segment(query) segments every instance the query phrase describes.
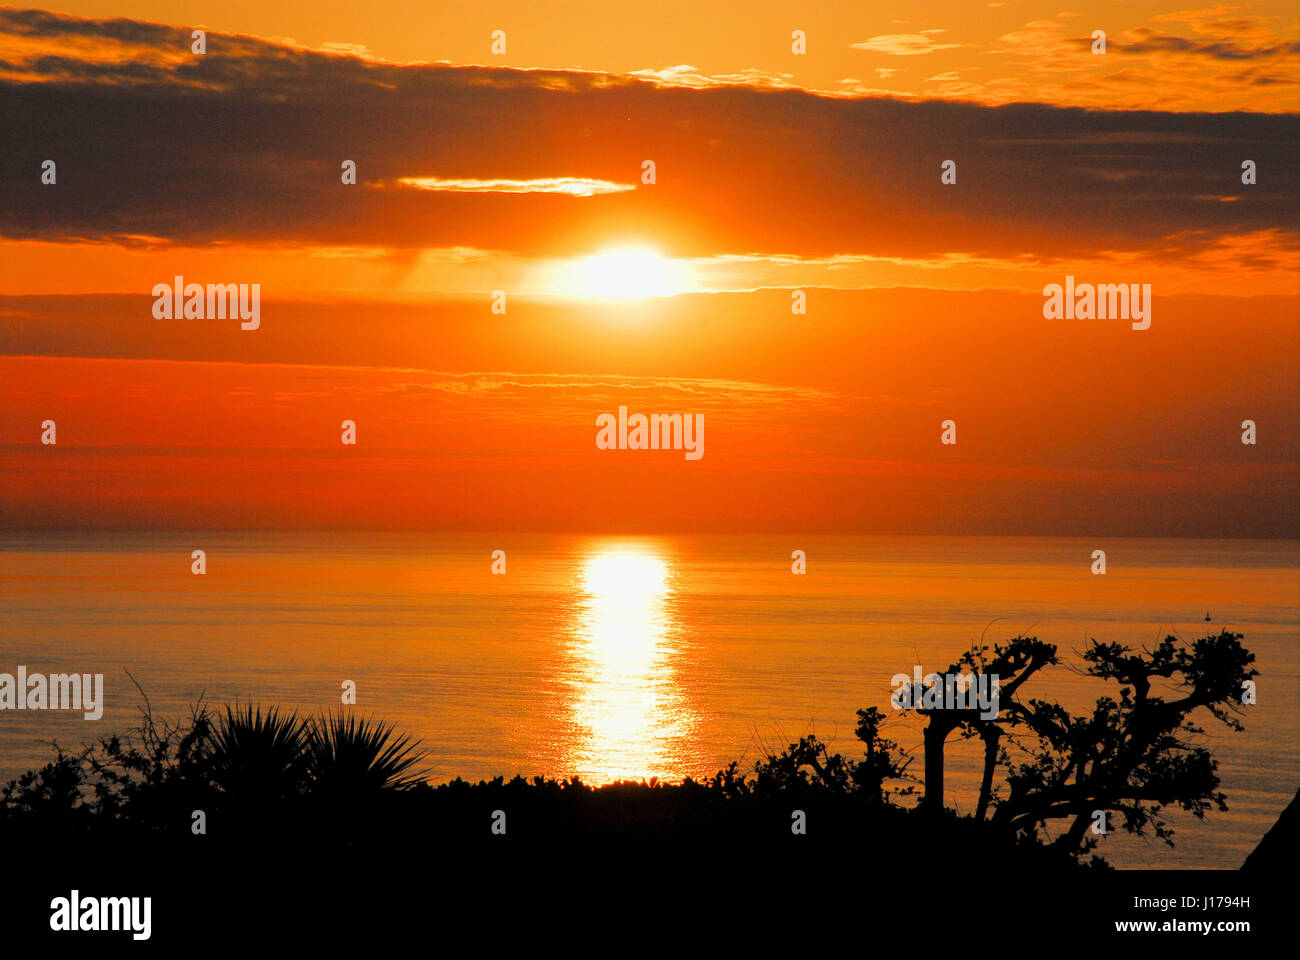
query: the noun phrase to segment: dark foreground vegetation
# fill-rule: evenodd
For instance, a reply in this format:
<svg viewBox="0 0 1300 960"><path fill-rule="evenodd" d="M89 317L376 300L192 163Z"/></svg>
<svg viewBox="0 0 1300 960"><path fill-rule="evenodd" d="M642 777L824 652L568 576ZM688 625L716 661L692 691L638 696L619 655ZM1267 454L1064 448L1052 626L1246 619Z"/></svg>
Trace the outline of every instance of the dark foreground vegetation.
<svg viewBox="0 0 1300 960"><path fill-rule="evenodd" d="M893 717L872 706L858 712L859 755L844 757L809 735L743 771L735 764L702 781L625 783L593 788L574 780L523 779L431 785L419 777L422 751L387 725L346 713L308 719L273 708L196 706L180 723L159 723L145 704L139 730L66 751L0 790L0 843L59 888L96 867L144 886L174 883L193 891L196 875L248 897L269 874L298 878L288 889L277 883L251 899L271 914L307 897L323 876L346 883L351 898L428 896L443 907L477 916L507 888L537 909L559 909L575 896L729 896L808 898L807 910L834 885L840 897L883 903L880 885L892 877L972 882L971 903L996 902L996 876L1076 878L1106 870L1090 826L1103 809L1111 828L1174 842L1162 810L1172 805L1197 816L1226 807L1209 749L1195 743L1201 716L1238 730L1243 690L1257 673L1239 635L1225 632L1186 644L1172 636L1149 651L1095 643L1081 654L1080 679L1101 689L1093 710L1081 715L1025 694L1031 678L1058 663L1056 647L1027 637L970 649L951 667L1000 676L1000 712L916 708L925 721L923 772L913 773L912 759L884 734ZM943 750L951 735L980 739L986 762L977 807L961 817L943 804Z"/></svg>

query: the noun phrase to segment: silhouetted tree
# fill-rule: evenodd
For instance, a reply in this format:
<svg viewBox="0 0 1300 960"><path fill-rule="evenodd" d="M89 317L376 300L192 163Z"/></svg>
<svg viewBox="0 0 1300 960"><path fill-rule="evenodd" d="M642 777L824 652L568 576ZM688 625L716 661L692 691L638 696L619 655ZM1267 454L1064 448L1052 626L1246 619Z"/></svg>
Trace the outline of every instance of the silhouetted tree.
<svg viewBox="0 0 1300 960"><path fill-rule="evenodd" d="M944 750L949 736L960 728L966 736L980 736L985 746L985 759L976 817L983 820L992 796L994 770L1004 727L1009 721L1001 714L992 718L981 717L979 707L932 710L919 706L915 711L929 720L924 731L924 792L921 805L935 814L943 809L944 783ZM1045 667L1057 663L1056 647L1031 637L1015 637L1003 644L975 646L966 652L944 672L955 677L967 666L970 673L998 678L999 705L1013 701L1017 691L1029 678Z"/></svg>
<svg viewBox="0 0 1300 960"><path fill-rule="evenodd" d="M1065 819L1069 824L1055 842L1073 852L1086 852L1096 844L1085 834L1097 811L1120 813L1125 830L1141 836L1149 826L1157 837L1171 844L1172 828L1159 816L1165 807L1176 804L1200 819L1212 805L1226 811L1226 797L1218 790L1217 763L1207 748L1190 743L1188 738L1205 733L1189 716L1202 708L1234 732L1243 728L1235 716L1247 681L1259 674L1251 667L1255 657L1241 645L1241 635L1225 631L1187 645L1174 636L1167 637L1152 650L1135 651L1116 643L1094 643L1081 656L1088 665L1084 675L1119 683L1118 697L1099 697L1091 714L1076 717L1058 704L1034 699L1024 704L1014 699L1005 705L1015 726L1029 730L1034 743L1026 760L1008 761L1010 795L996 806L992 821L1014 831L1036 835L1051 820Z"/></svg>
<svg viewBox="0 0 1300 960"><path fill-rule="evenodd" d="M927 722L924 732L924 791L921 808L933 814L943 810L945 745L954 731L983 740L984 759L975 820L987 819L1011 832L1040 839L1050 820L1069 821L1054 843L1078 856L1096 846L1086 833L1099 811L1120 813L1125 830L1140 835L1148 828L1168 843L1173 831L1159 813L1173 803L1201 819L1211 806L1227 810L1211 751L1186 739L1205 732L1188 717L1202 708L1233 731L1242 729L1235 715L1247 681L1256 676L1254 656L1241 645L1241 635L1224 631L1187 645L1169 635L1153 650L1134 651L1117 643L1093 643L1082 655L1085 677L1119 682L1118 697L1100 696L1090 714L1076 717L1058 703L1021 697L1023 686L1044 668L1058 664L1057 647L1030 637L1015 637L1003 644L974 646L945 672L951 676L968 671L999 677L999 713L985 718L976 705L957 709L913 707ZM994 781L998 765L1005 767L1009 796L999 800Z"/></svg>

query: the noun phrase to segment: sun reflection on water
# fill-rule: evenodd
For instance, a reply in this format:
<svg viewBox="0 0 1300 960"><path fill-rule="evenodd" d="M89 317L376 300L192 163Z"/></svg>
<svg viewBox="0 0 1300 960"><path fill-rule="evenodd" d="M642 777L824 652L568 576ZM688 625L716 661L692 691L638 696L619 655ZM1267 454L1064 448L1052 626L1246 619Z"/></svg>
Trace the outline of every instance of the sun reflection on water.
<svg viewBox="0 0 1300 960"><path fill-rule="evenodd" d="M674 573L663 552L643 544L619 544L595 549L584 558L578 577L579 604L573 634L571 674L575 692L572 718L580 733L567 766L586 782L599 783L622 779L674 778L680 775L674 744L685 736L692 719L675 684L675 662L680 651L680 631L673 613Z"/></svg>

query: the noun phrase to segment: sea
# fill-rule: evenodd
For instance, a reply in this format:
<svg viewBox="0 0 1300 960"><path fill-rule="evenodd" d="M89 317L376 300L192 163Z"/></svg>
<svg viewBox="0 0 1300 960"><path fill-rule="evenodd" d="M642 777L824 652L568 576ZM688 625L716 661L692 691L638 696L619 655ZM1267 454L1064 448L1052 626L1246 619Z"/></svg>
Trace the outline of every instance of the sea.
<svg viewBox="0 0 1300 960"><path fill-rule="evenodd" d="M425 751L421 771L433 782L515 776L577 777L588 783L709 776L734 760L746 768L810 733L846 755L857 755L856 710L874 705L891 715L884 733L921 760L922 718L890 707L891 677L943 671L971 646L1026 635L1058 645L1062 664L1035 677L1022 693L1084 711L1117 685L1083 674L1079 654L1094 640L1148 648L1170 635L1187 641L1226 629L1242 634L1259 672L1254 704L1239 708L1244 730L1236 733L1204 713L1196 740L1215 755L1229 811L1211 811L1203 822L1179 809L1167 810L1175 846L1113 828L1099 839L1098 853L1120 868L1236 868L1300 787L1300 542L1292 540L1103 539L1010 537L745 535L714 536L391 533L0 533L0 673L103 673L105 704L98 721L69 712L0 710L0 783L50 760L55 742L67 748L136 727L146 705L156 719L180 720L195 704L275 706L314 715L346 709L393 725ZM964 814L974 808L980 760L978 743L952 737L945 800Z"/></svg>

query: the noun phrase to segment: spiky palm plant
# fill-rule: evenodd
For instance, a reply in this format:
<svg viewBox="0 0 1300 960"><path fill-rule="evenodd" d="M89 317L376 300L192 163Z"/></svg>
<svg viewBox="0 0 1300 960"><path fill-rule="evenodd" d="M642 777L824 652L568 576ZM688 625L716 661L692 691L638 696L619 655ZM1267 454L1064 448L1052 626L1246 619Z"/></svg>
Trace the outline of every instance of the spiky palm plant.
<svg viewBox="0 0 1300 960"><path fill-rule="evenodd" d="M393 725L341 714L331 715L312 721L306 739L312 790L326 796L377 796L380 792L403 790L419 782L419 776L412 771L425 755L418 742L407 736L393 737Z"/></svg>
<svg viewBox="0 0 1300 960"><path fill-rule="evenodd" d="M249 705L239 711L227 706L224 714L210 730L203 748L203 756L212 784L231 800L261 803L281 800L299 795L303 789L307 767L307 724L295 713L283 714L275 706L264 712Z"/></svg>

